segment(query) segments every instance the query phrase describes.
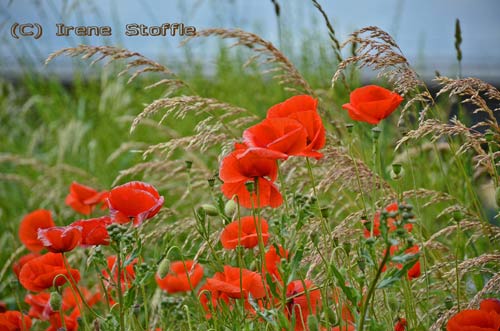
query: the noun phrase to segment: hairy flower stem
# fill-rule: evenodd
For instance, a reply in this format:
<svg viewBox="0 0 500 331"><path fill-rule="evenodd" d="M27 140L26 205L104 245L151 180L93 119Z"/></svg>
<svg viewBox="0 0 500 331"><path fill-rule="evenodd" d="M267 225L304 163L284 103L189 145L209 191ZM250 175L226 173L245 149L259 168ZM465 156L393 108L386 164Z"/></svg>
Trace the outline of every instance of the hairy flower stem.
<svg viewBox="0 0 500 331"><path fill-rule="evenodd" d="M86 301L84 296L77 285L77 283L72 274L70 271L70 267L67 261L67 259L64 253L61 253L63 258L63 262L70 278L71 282L72 283L70 288L74 291L75 289L76 291L77 292L73 294L78 294L82 302L85 306L92 314L98 318L103 319L104 319L104 317L100 315L91 308Z"/></svg>
<svg viewBox="0 0 500 331"><path fill-rule="evenodd" d="M319 216L322 222L323 227L325 232L323 233L327 234L330 234L331 232L326 219L323 215L322 210L321 212L321 207L319 199L316 188L315 179L313 174L311 165L308 157L306 157L306 164L308 169L308 173L310 178L314 196L315 200L316 198L317 209L318 207Z"/></svg>
<svg viewBox="0 0 500 331"><path fill-rule="evenodd" d="M261 269L266 271L265 252L265 247L262 232L262 225L260 215L260 191L257 177L254 180L254 191L256 195L257 204L256 208L254 205L252 200L252 208L254 221L256 228L258 240L259 249L259 253L261 261ZM268 291L266 284L265 277L262 277L262 281L265 291L266 296L266 300L271 303L271 306L274 307L274 304Z"/></svg>
<svg viewBox="0 0 500 331"><path fill-rule="evenodd" d="M121 259L120 247L120 243L118 241L117 260L117 280L116 284L117 288L117 292L119 301L119 319L120 331L125 331L125 326L124 311L123 306L124 304L122 288L121 276L122 272Z"/></svg>
<svg viewBox="0 0 500 331"><path fill-rule="evenodd" d="M370 301L374 293L379 279L382 273L382 271L389 258L390 254L390 245L388 242L383 259L378 268L375 277L370 285L366 298L362 305L360 314L360 318L358 331L364 331L365 318Z"/></svg>

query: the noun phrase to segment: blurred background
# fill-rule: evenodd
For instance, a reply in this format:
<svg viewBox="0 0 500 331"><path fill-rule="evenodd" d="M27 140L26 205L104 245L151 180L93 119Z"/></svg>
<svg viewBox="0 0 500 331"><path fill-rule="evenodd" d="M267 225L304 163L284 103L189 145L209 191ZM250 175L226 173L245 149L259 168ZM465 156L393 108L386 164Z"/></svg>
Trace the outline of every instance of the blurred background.
<svg viewBox="0 0 500 331"><path fill-rule="evenodd" d="M189 44L188 50L178 47L181 37L127 37L124 32L126 23L143 23L149 25L160 25L165 22L192 25L199 30L210 27L239 28L256 33L273 42L297 64L302 56L314 58L320 50L319 45L328 43L326 27L320 14L309 0L275 0L280 8L280 16L276 16L275 5L271 0L177 0L159 1L151 0L126 2L115 0L94 1L56 0L39 1L35 0L4 1L0 2L0 29L1 33L0 58L0 71L3 77L16 77L24 71L36 71L58 75L66 80L74 68L74 63L68 59L57 59L57 65L43 66L44 59L53 51L82 43L94 45L120 45L133 51L138 51L153 59L161 59L169 64L180 64L190 61L202 62L207 73L213 71L213 57L218 51L217 40ZM455 19L460 19L462 31L463 76L471 75L498 85L500 80L500 1L496 0L423 0L419 1L399 0L384 0L380 1L364 0L340 1L319 1L329 16L341 42L356 29L371 25L376 25L389 32L396 40L411 63L426 80L432 79L437 69L443 75L456 76L457 64L454 46ZM57 37L55 23L64 23L68 25L107 25L112 27L113 35L109 37ZM44 34L38 41L29 37L17 40L10 37L9 29L14 22L38 22L44 27Z"/></svg>

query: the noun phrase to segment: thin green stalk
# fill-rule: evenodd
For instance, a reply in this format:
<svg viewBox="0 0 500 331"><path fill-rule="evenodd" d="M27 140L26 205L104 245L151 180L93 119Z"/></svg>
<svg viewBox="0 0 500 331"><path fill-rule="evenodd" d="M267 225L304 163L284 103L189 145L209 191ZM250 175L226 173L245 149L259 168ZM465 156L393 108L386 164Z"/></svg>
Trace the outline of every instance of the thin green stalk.
<svg viewBox="0 0 500 331"><path fill-rule="evenodd" d="M125 331L125 320L123 307L124 303L121 283L121 276L122 272L121 261L120 244L118 241L117 260L117 269L118 273L117 274L117 291L119 302L119 317L120 331Z"/></svg>
<svg viewBox="0 0 500 331"><path fill-rule="evenodd" d="M390 254L390 245L387 245L383 259L378 268L375 277L370 285L366 298L362 305L360 314L359 329L358 331L364 331L365 319L368 307L377 285L379 279L382 273L383 268L387 262L389 258Z"/></svg>
<svg viewBox="0 0 500 331"><path fill-rule="evenodd" d="M315 197L319 214L320 218L321 218L323 227L326 235L331 233L331 231L328 224L326 219L323 215L321 211L321 207L318 195L317 193L315 179L313 174L311 165L308 157L306 157L306 163L313 190L314 197Z"/></svg>

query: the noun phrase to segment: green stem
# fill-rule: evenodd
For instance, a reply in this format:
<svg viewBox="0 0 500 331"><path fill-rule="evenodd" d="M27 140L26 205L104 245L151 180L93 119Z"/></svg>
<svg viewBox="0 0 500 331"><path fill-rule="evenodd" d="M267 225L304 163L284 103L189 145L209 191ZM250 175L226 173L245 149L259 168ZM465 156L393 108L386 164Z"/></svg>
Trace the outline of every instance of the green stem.
<svg viewBox="0 0 500 331"><path fill-rule="evenodd" d="M314 197L316 200L318 210L319 214L325 233L326 234L330 234L331 232L326 219L323 215L321 209L321 207L319 199L316 188L315 179L313 174L311 165L308 157L306 157L306 163L313 190Z"/></svg>
<svg viewBox="0 0 500 331"><path fill-rule="evenodd" d="M123 307L124 303L122 290L121 273L122 275L121 257L120 248L120 244L118 241L117 260L117 279L116 281L117 291L119 302L119 317L120 331L125 331L125 323Z"/></svg>
<svg viewBox="0 0 500 331"><path fill-rule="evenodd" d="M387 245L385 253L382 261L379 266L376 274L374 279L370 285L367 295L366 299L363 303L362 307L361 307L359 327L358 331L363 331L364 329L365 319L368 307L371 299L373 295L377 284L380 277L382 273L382 271L389 258L390 254L390 245Z"/></svg>

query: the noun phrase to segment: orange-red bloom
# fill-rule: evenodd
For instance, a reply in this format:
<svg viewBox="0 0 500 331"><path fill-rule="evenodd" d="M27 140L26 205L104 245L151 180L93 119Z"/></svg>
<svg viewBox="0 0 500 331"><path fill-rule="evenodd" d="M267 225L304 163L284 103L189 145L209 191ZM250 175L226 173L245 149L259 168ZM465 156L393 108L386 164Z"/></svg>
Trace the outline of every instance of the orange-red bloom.
<svg viewBox="0 0 500 331"><path fill-rule="evenodd" d="M349 324L350 325L343 325L342 328L338 326L331 329L331 331L356 331L355 327L353 325Z"/></svg>
<svg viewBox="0 0 500 331"><path fill-rule="evenodd" d="M381 232L380 231L380 212L377 212L374 217L373 226L373 236L380 236ZM389 233L394 231L398 228L395 223L397 221L393 218L387 218L387 225L389 229ZM391 203L384 209L388 212L398 212L399 208L397 203ZM365 220L362 223L366 224L365 228L363 229L365 238L370 238L370 228L371 224ZM403 226L409 232L411 232L414 226L410 223L408 223Z"/></svg>
<svg viewBox="0 0 500 331"><path fill-rule="evenodd" d="M136 226L140 225L143 221L151 218L157 214L163 205L164 199L152 185L137 181L133 181L117 187L116 187L109 192L108 201L111 216L117 223L126 223L132 220Z"/></svg>
<svg viewBox="0 0 500 331"><path fill-rule="evenodd" d="M135 272L134 267L139 259L136 258L130 262L127 266L123 266L123 262L122 260L121 273L119 278L118 275L118 264L116 263L117 259L116 256L109 256L107 259L107 265L108 269L102 270L102 273L105 279L105 283L109 290L112 291L111 282L116 283L120 280L122 291L124 291L131 287L133 282L135 278ZM112 277L111 277L107 270L111 271Z"/></svg>
<svg viewBox="0 0 500 331"><path fill-rule="evenodd" d="M41 251L44 247L43 243L38 239L38 229L49 228L55 226L55 224L52 218L50 211L43 209L38 210L34 211L25 216L21 222L19 229L19 237L21 241L30 251L37 252Z"/></svg>
<svg viewBox="0 0 500 331"><path fill-rule="evenodd" d="M157 273L156 280L158 286L169 293L186 292L195 288L201 280L203 276L203 267L199 264L191 260L185 261L176 261L171 263L168 274L164 278L160 278Z"/></svg>
<svg viewBox="0 0 500 331"><path fill-rule="evenodd" d="M283 199L274 182L276 180L278 168L275 159L261 157L253 153L241 154L246 151L247 147L242 144L235 144L236 149L222 160L219 172L219 176L224 183L221 187L222 192L228 199L232 199L237 196L236 200L242 206L247 208L266 207L264 206L277 207L282 204ZM258 193L254 189L251 193L246 186L247 183L255 183L256 180Z"/></svg>
<svg viewBox="0 0 500 331"><path fill-rule="evenodd" d="M233 249L240 245L246 248L252 248L258 245L258 228L260 228L262 239L265 245L269 239L268 224L266 220L262 218L255 218L252 216L245 216L239 220L232 222L226 226L222 232L220 240L224 248L229 249Z"/></svg>
<svg viewBox="0 0 500 331"><path fill-rule="evenodd" d="M376 85L369 85L354 90L350 95L350 103L344 104L341 108L348 110L349 115L353 120L366 122L372 124L378 124L383 119L389 116L399 105L404 99L398 94Z"/></svg>
<svg viewBox="0 0 500 331"><path fill-rule="evenodd" d="M103 210L107 207L105 202L107 197L108 192L106 191L99 192L92 188L78 183L77 182L73 182L70 187L70 192L66 198L65 203L73 209L78 212L85 215L89 215L93 210L98 203L103 203L102 208Z"/></svg>
<svg viewBox="0 0 500 331"><path fill-rule="evenodd" d="M447 331L498 331L500 328L500 315L493 311L473 310L462 310L450 319L447 324Z"/></svg>
<svg viewBox="0 0 500 331"><path fill-rule="evenodd" d="M272 279L277 281L282 282L282 279L278 267L282 259L288 259L288 255L289 255L288 251L283 248L284 247L279 246L277 251L275 246L271 245L265 255L265 263L264 270L263 274L268 273L271 275Z"/></svg>
<svg viewBox="0 0 500 331"><path fill-rule="evenodd" d="M22 314L18 311L7 311L0 314L0 331L30 331L32 323L31 319L27 316Z"/></svg>
<svg viewBox="0 0 500 331"><path fill-rule="evenodd" d="M70 251L80 244L81 240L81 228L72 226L66 226L64 227L54 227L43 229L38 229L38 238L49 251L55 253L61 253Z"/></svg>
<svg viewBox="0 0 500 331"><path fill-rule="evenodd" d="M288 118L268 118L244 131L243 136L244 141L249 147L247 151L243 153L241 157L252 152L259 156L277 159L286 159L290 156L297 155L303 155L305 149L307 144L307 132L303 125L296 120Z"/></svg>
<svg viewBox="0 0 500 331"><path fill-rule="evenodd" d="M13 270L17 277L19 278L19 275L20 271L24 264L33 259L40 256L40 254L38 253L32 252L23 256L17 261L12 265Z"/></svg>
<svg viewBox="0 0 500 331"><path fill-rule="evenodd" d="M489 298L491 299L486 299L481 302L480 305L480 310L489 312L491 311L495 312L500 315L500 300L493 298Z"/></svg>
<svg viewBox="0 0 500 331"><path fill-rule="evenodd" d="M317 307L321 306L321 293L319 289L311 289L316 286L309 280L302 281L300 280L296 280L287 285L287 312L290 316L295 315L296 320L295 327L295 331L308 330L307 323L307 319L309 315L316 314ZM307 296L304 290L308 291Z"/></svg>
<svg viewBox="0 0 500 331"><path fill-rule="evenodd" d="M210 292L212 306L216 307L221 300L227 304L231 298L237 299L242 298L248 299L249 295L251 295L253 299L260 299L266 296L266 292L261 275L255 272L245 269L241 269L236 267L224 266L224 272L217 272L212 278L208 278L205 285L200 290L200 300L205 309L208 311L208 299L206 291Z"/></svg>
<svg viewBox="0 0 500 331"><path fill-rule="evenodd" d="M25 297L25 301L30 307L28 314L31 318L35 318L41 320L48 320L52 314L59 314L59 311L53 311L49 303L50 297L50 292L41 292L36 294L27 294ZM65 312L73 309L78 311L73 311L72 315L77 316L81 315L78 309L83 304L80 297L75 288L66 287L62 294L62 302L61 309ZM80 287L80 291L83 295L87 304L91 307L101 299L100 293L91 294L85 287Z"/></svg>
<svg viewBox="0 0 500 331"><path fill-rule="evenodd" d="M72 227L81 227L81 238L82 236L81 244L82 246L101 245L109 245L110 240L107 228L112 222L111 218L108 216L103 216L103 217L84 220L80 220L76 221L71 224Z"/></svg>
<svg viewBox="0 0 500 331"><path fill-rule="evenodd" d="M405 331L406 329L407 323L406 319L402 318L399 318L395 325L394 330L395 331Z"/></svg>
<svg viewBox="0 0 500 331"><path fill-rule="evenodd" d="M28 290L36 292L42 291L51 287L54 285L60 286L66 283L68 279L77 282L80 280L80 274L78 270L74 269L67 270L65 266L62 254L49 253L33 259L26 263L21 269L19 276L20 283Z"/></svg>
<svg viewBox="0 0 500 331"><path fill-rule="evenodd" d="M317 151L322 148L323 148L326 140L325 128L317 111L317 100L307 95L299 95L290 98L285 101L274 106L269 109L267 114L267 118L290 118L296 120L301 123L307 132L306 141L306 148L302 151L300 155L318 158L322 157L322 154Z"/></svg>

